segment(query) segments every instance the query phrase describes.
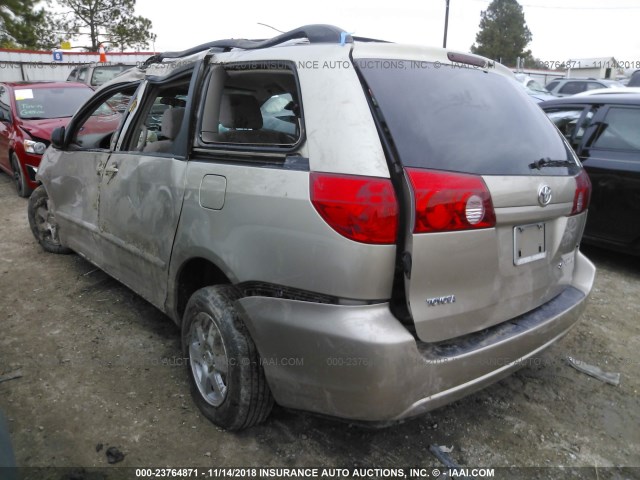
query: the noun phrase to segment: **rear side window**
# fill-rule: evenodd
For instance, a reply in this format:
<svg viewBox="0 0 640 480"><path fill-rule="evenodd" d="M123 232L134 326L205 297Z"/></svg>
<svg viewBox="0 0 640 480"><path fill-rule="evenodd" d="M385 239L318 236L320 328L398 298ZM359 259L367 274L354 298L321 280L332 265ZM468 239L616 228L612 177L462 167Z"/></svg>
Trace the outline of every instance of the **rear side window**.
<svg viewBox="0 0 640 480"><path fill-rule="evenodd" d="M285 68L272 69L253 64L251 69L237 65L228 67L215 66L211 75L203 110L200 140L207 144L248 145L276 147L291 147L299 141L301 134L301 118L300 97L294 72Z"/></svg>
<svg viewBox="0 0 640 480"><path fill-rule="evenodd" d="M458 68L424 63L423 68L392 68L399 62L374 59L356 62L369 86L373 101L387 125L401 161L405 166L489 175L526 175L540 173L530 168L531 163L545 157L555 160L570 160L577 168L577 163L561 136L540 108L528 98L526 93L507 77L470 68ZM564 174L567 168L545 169L544 174Z"/></svg>
<svg viewBox="0 0 640 480"><path fill-rule="evenodd" d="M587 86L587 82L567 82L561 89L560 87L559 93L564 94L571 95L575 94L580 93L586 90ZM601 87L596 87L599 88Z"/></svg>
<svg viewBox="0 0 640 480"><path fill-rule="evenodd" d="M606 85L600 83L594 82L589 82L587 85L586 90L590 90L606 88Z"/></svg>
<svg viewBox="0 0 640 480"><path fill-rule="evenodd" d="M592 144L592 148L627 150L640 151L640 109L636 108L621 108L611 107L608 112L597 133L597 137Z"/></svg>
<svg viewBox="0 0 640 480"><path fill-rule="evenodd" d="M87 68L83 68L78 71L77 81L82 83L86 83L87 75Z"/></svg>

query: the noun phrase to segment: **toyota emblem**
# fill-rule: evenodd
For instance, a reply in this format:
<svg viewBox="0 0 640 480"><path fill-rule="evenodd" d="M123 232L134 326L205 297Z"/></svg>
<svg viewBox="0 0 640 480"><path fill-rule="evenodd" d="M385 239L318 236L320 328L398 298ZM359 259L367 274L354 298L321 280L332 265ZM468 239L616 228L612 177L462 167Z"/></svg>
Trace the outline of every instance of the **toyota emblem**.
<svg viewBox="0 0 640 480"><path fill-rule="evenodd" d="M541 185L538 190L538 200L539 204L543 207L548 205L551 201L552 197L552 192L551 188L547 185Z"/></svg>

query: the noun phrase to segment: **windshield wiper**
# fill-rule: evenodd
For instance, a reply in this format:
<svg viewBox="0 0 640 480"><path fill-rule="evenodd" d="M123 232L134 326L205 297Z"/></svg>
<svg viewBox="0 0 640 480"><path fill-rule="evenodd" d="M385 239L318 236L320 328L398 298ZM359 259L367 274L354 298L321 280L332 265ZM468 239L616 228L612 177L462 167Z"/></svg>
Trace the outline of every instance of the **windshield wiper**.
<svg viewBox="0 0 640 480"><path fill-rule="evenodd" d="M530 169L537 169L539 170L544 167L565 167L576 166L575 162L568 160L553 160L547 157L548 158L542 158L528 165Z"/></svg>

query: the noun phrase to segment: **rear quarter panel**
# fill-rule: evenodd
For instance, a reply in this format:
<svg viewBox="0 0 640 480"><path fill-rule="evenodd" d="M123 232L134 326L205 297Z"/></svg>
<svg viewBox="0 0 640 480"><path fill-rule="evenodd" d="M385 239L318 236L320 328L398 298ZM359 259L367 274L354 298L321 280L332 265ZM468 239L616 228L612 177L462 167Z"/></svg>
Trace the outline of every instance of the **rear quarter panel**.
<svg viewBox="0 0 640 480"><path fill-rule="evenodd" d="M309 172L200 161L190 161L187 169L185 198L171 261L170 278L175 278L181 265L190 258L201 257L214 262L235 283L250 281L262 281L348 299L367 300L388 299L391 293L396 245L366 245L348 240L331 229L315 210L309 199ZM206 193L199 190L203 177L210 174L226 177L226 189L222 208L217 210L203 207L200 200Z"/></svg>

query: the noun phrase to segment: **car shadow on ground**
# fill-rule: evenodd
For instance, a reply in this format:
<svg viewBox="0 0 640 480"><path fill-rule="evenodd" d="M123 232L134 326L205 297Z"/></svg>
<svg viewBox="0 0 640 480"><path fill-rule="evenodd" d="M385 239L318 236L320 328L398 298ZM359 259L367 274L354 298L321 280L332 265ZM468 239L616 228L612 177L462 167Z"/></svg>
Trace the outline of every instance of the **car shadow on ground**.
<svg viewBox="0 0 640 480"><path fill-rule="evenodd" d="M640 256L636 256L620 252L614 251L583 243L580 247L580 250L593 262L598 266L602 266L629 274L640 278Z"/></svg>

